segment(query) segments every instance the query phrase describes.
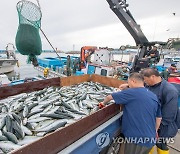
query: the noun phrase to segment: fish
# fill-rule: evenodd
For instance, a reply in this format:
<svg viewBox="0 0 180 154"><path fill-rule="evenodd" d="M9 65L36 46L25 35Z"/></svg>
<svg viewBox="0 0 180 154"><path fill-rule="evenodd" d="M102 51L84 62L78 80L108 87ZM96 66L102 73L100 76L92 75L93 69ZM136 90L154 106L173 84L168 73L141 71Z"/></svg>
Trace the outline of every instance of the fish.
<svg viewBox="0 0 180 154"><path fill-rule="evenodd" d="M0 148L4 153L8 153L14 150L16 150L20 148L21 146L13 143L9 141L1 141L0 144Z"/></svg>
<svg viewBox="0 0 180 154"><path fill-rule="evenodd" d="M7 131L12 133L12 120L10 116L8 115L6 115L5 121L6 129Z"/></svg>
<svg viewBox="0 0 180 154"><path fill-rule="evenodd" d="M65 115L59 114L53 113L55 114L41 114L40 117L47 117L55 119L70 119L70 117Z"/></svg>
<svg viewBox="0 0 180 154"><path fill-rule="evenodd" d="M25 126L21 125L21 127L24 133L27 135L31 136L33 134L32 131Z"/></svg>
<svg viewBox="0 0 180 154"><path fill-rule="evenodd" d="M30 112L27 117L28 118L30 118L32 116L42 112L43 110L44 112L44 109L40 109L33 112Z"/></svg>
<svg viewBox="0 0 180 154"><path fill-rule="evenodd" d="M54 122L57 121L52 119L50 120L45 120L39 123L35 128L36 131L40 130L50 125Z"/></svg>
<svg viewBox="0 0 180 154"><path fill-rule="evenodd" d="M2 135L0 135L0 141L8 141L7 137L6 137Z"/></svg>
<svg viewBox="0 0 180 154"><path fill-rule="evenodd" d="M18 143L18 139L17 138L13 133L4 131L2 132L5 137L7 137L8 140L16 144Z"/></svg>
<svg viewBox="0 0 180 154"><path fill-rule="evenodd" d="M49 132L58 128L59 128L60 125L61 127L65 125L67 122L68 121L62 120L58 120L56 121L50 125L45 128L42 129L37 131L38 132Z"/></svg>
<svg viewBox="0 0 180 154"><path fill-rule="evenodd" d="M28 106L29 111L32 111L30 110L36 106L38 106L38 103L34 103L34 102Z"/></svg>
<svg viewBox="0 0 180 154"><path fill-rule="evenodd" d="M29 109L27 105L25 105L23 111L23 116L24 118L28 116L29 112Z"/></svg>
<svg viewBox="0 0 180 154"><path fill-rule="evenodd" d="M35 91L28 93L24 93L9 97L0 101L0 149L6 153L19 148L24 145L29 144L45 136L45 135L60 129L68 125L76 122L84 117L88 116L96 112L100 109L98 106L99 101L103 100L105 96L109 95L117 89L103 85L98 83L90 82L84 82L82 83L70 86L58 87L48 87L41 90ZM114 103L112 100L108 103Z"/></svg>
<svg viewBox="0 0 180 154"><path fill-rule="evenodd" d="M6 117L3 117L0 122L0 130L5 126L6 122Z"/></svg>
<svg viewBox="0 0 180 154"><path fill-rule="evenodd" d="M3 113L7 113L8 111L8 109L6 105L5 105L1 107L1 112Z"/></svg>
<svg viewBox="0 0 180 154"><path fill-rule="evenodd" d="M32 123L28 123L28 121L25 126L30 130L34 130L35 128Z"/></svg>
<svg viewBox="0 0 180 154"><path fill-rule="evenodd" d="M27 122L32 123L36 123L46 120L47 120L52 118L46 117L36 117L38 118L28 120ZM40 115L41 115L41 114L40 113Z"/></svg>
<svg viewBox="0 0 180 154"><path fill-rule="evenodd" d="M14 113L12 113L12 116L14 120L18 122L18 124L21 124L21 117Z"/></svg>
<svg viewBox="0 0 180 154"><path fill-rule="evenodd" d="M24 139L19 141L17 145L20 145L21 146L29 144L35 141L36 141L42 137L34 136L25 136Z"/></svg>
<svg viewBox="0 0 180 154"><path fill-rule="evenodd" d="M66 116L72 118L76 118L71 114L65 113L58 111L56 111L53 113Z"/></svg>
<svg viewBox="0 0 180 154"><path fill-rule="evenodd" d="M45 135L54 131L60 128L65 126L67 123L67 121L64 121L60 122L56 125L55 125L48 130L46 131Z"/></svg>
<svg viewBox="0 0 180 154"><path fill-rule="evenodd" d="M12 121L12 127L14 131L13 132L16 136L18 139L23 139L25 135L24 131L23 131L21 126L18 122L14 121Z"/></svg>

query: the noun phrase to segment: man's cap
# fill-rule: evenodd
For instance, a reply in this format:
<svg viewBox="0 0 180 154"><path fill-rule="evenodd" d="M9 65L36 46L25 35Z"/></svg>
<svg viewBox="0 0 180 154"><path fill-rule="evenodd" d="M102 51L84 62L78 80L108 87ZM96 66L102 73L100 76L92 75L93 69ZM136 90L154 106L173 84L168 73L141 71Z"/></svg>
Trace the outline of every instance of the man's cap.
<svg viewBox="0 0 180 154"><path fill-rule="evenodd" d="M158 48L159 46L160 45L156 44L152 47L154 47Z"/></svg>
<svg viewBox="0 0 180 154"><path fill-rule="evenodd" d="M171 64L172 67L176 67L176 65L175 64Z"/></svg>

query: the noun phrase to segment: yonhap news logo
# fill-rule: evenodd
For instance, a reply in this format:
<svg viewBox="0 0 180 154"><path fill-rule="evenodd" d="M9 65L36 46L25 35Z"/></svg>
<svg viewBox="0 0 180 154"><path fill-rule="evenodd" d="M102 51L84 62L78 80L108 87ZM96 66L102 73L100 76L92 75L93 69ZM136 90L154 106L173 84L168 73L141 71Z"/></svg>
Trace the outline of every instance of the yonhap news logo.
<svg viewBox="0 0 180 154"><path fill-rule="evenodd" d="M174 138L164 138L160 137L157 139L158 138L143 137L123 137L125 138L121 137L115 137L117 138L113 138L113 142L116 143L120 143L118 144L125 143L131 143L140 144L149 143L147 142L155 144L158 143L165 143L170 144L168 143L172 144L176 141L175 140Z"/></svg>
<svg viewBox="0 0 180 154"><path fill-rule="evenodd" d="M100 133L96 138L96 142L99 148L103 148L107 146L107 144L108 146L110 142L110 138L108 133L106 132L104 133Z"/></svg>

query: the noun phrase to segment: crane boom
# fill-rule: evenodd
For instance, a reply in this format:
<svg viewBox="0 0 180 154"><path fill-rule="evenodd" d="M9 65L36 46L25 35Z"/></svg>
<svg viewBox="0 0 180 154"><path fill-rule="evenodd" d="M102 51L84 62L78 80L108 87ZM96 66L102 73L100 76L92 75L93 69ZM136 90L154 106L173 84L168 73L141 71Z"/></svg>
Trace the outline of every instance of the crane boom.
<svg viewBox="0 0 180 154"><path fill-rule="evenodd" d="M129 10L127 9L128 5L126 2L126 0L106 0L109 4L111 9L117 16L121 21L127 29L134 39L136 43L136 45L145 45L145 46L149 45L149 41L148 40L145 36L140 28L141 27L137 24Z"/></svg>

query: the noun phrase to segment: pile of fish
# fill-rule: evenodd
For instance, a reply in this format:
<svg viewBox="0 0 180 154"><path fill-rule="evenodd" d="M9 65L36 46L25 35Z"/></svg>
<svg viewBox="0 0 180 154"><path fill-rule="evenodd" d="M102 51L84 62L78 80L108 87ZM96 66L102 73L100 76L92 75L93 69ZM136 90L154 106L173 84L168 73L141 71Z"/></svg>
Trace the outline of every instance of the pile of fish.
<svg viewBox="0 0 180 154"><path fill-rule="evenodd" d="M30 93L23 93L18 95L12 96L0 101L0 149L5 153L15 150L19 148L24 145L28 144L37 140L47 134L65 126L74 122L99 110L98 103L104 99L108 94L110 94L116 90L115 88L105 86L98 83L90 82L85 82L80 84L71 86L61 87L49 87L39 91L35 91Z"/></svg>

